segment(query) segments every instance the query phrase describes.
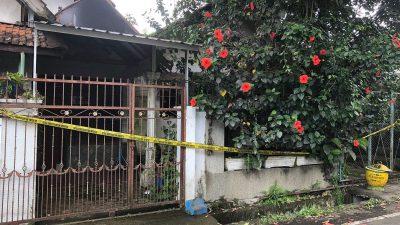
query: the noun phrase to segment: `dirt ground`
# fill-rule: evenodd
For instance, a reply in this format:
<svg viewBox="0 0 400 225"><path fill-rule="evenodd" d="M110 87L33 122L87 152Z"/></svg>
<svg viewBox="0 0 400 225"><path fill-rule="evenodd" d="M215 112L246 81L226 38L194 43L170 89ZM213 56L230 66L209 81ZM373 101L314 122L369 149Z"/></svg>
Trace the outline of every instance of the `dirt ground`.
<svg viewBox="0 0 400 225"><path fill-rule="evenodd" d="M383 203L380 205L370 209L365 208L365 203L358 203L347 205L338 213L333 215L312 218L302 218L296 219L292 221L286 222L280 222L279 225L321 225L325 222L329 221L330 224L338 225L345 224L351 224L351 222L362 220L369 218L380 216L393 213L400 211L400 201L395 201L391 203ZM233 223L230 225L242 225L248 223L249 225L258 224L262 224L260 220L254 220L252 221L245 221L237 223ZM262 225L267 225L266 223Z"/></svg>

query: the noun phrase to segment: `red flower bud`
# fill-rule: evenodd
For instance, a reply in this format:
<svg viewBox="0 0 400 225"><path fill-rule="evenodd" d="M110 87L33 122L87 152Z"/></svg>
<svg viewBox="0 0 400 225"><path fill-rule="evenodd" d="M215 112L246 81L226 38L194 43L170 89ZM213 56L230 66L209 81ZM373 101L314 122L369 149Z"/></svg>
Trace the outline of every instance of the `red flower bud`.
<svg viewBox="0 0 400 225"><path fill-rule="evenodd" d="M206 11L204 14L205 17L210 18L214 15L209 11Z"/></svg>
<svg viewBox="0 0 400 225"><path fill-rule="evenodd" d="M250 83L246 82L242 84L241 89L244 93L246 93L250 91L252 87Z"/></svg>
<svg viewBox="0 0 400 225"><path fill-rule="evenodd" d="M355 147L359 147L359 141L357 139L353 141L353 146Z"/></svg>
<svg viewBox="0 0 400 225"><path fill-rule="evenodd" d="M299 78L299 82L302 84L307 84L309 79L309 76L306 74L302 74Z"/></svg>
<svg viewBox="0 0 400 225"><path fill-rule="evenodd" d="M316 39L315 36L312 36L310 37L308 42L311 43L313 43L315 40Z"/></svg>
<svg viewBox="0 0 400 225"><path fill-rule="evenodd" d="M318 55L314 55L312 59L313 65L315 66L319 65L321 60L319 59Z"/></svg>
<svg viewBox="0 0 400 225"><path fill-rule="evenodd" d="M190 103L191 107L192 107L196 106L197 102L195 98L192 98L190 101Z"/></svg>
<svg viewBox="0 0 400 225"><path fill-rule="evenodd" d="M227 58L228 54L228 50L224 49L219 53L219 56L224 59Z"/></svg>

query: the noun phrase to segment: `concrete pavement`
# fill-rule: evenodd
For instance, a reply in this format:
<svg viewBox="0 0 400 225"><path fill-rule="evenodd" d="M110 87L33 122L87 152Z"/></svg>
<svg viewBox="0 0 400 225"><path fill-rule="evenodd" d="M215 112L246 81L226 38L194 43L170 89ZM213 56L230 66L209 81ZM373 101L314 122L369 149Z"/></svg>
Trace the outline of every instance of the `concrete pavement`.
<svg viewBox="0 0 400 225"><path fill-rule="evenodd" d="M357 221L353 223L350 224L353 225L400 225L400 212L398 212L396 213L390 214L372 218L366 219L361 221Z"/></svg>
<svg viewBox="0 0 400 225"><path fill-rule="evenodd" d="M100 219L80 222L68 223L64 224L73 225L71 224L78 225L217 225L219 224L213 217L208 215L196 216L191 216L187 214L181 210L173 210L156 213L151 213L139 215L124 216L104 219Z"/></svg>

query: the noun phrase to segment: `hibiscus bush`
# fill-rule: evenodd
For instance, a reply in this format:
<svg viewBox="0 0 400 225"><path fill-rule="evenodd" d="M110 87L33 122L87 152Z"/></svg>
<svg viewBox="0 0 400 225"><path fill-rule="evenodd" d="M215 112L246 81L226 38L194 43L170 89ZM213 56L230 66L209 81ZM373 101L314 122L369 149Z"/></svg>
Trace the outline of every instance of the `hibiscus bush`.
<svg viewBox="0 0 400 225"><path fill-rule="evenodd" d="M384 96L380 94L378 101L375 93L389 93L394 90L393 82L398 80L396 72L400 64L400 40L394 28L371 17L357 15L356 6L372 6L379 1L310 1L306 0L294 1L275 0L271 1L216 0L205 6L196 1L180 1L182 18L157 34L169 38L177 38L202 44L204 48L198 57L203 73L193 75L192 86L196 91L192 96L191 104L205 110L210 118L223 121L232 140L232 144L238 148L258 150L263 149L306 151L332 162L343 159L344 152L354 157L353 148L365 143L357 138L372 129L368 125L376 118L369 106L371 102L390 100L390 94Z"/></svg>

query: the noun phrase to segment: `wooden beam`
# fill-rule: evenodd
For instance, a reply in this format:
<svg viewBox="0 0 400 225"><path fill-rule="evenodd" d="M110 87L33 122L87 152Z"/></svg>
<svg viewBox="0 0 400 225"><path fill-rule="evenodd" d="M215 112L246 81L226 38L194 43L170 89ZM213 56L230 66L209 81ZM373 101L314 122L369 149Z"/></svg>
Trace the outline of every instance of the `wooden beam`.
<svg viewBox="0 0 400 225"><path fill-rule="evenodd" d="M28 54L33 54L34 50L33 47L24 46L5 44L0 44L0 51L14 52L17 53L24 52ZM64 52L60 50L50 49L42 48L38 48L38 54L41 55L49 56L62 57L64 54Z"/></svg>

